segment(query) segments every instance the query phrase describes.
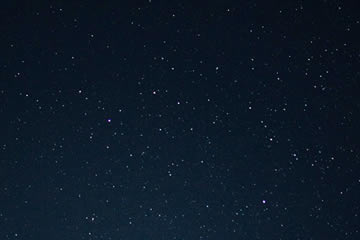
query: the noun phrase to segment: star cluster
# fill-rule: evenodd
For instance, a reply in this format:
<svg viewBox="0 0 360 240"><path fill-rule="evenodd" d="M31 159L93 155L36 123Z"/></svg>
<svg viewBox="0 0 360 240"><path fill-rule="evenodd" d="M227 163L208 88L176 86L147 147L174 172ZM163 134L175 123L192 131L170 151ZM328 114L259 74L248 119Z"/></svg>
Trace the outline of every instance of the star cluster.
<svg viewBox="0 0 360 240"><path fill-rule="evenodd" d="M360 44L360 19L354 3L342 1L279 1L279 5L269 1L211 1L205 3L150 1L135 2L129 1L53 3L5 1L1 8L0 75L0 238L9 240L78 239L130 240L135 239L163 240L218 239L359 239L359 199L360 175L359 142L360 100L359 96Z"/></svg>

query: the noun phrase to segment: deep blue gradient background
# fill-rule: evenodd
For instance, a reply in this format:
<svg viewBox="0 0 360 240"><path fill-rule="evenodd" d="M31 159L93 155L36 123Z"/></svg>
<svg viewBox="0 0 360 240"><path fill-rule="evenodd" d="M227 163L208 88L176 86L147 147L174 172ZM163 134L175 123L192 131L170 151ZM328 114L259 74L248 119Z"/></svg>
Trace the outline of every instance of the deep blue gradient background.
<svg viewBox="0 0 360 240"><path fill-rule="evenodd" d="M0 11L0 239L25 240L125 239L130 240L251 239L359 239L359 164L359 136L360 106L359 92L360 20L355 1L214 1L199 3L183 1L170 2L153 0L134 3L130 1L88 2L80 3L4 1Z"/></svg>

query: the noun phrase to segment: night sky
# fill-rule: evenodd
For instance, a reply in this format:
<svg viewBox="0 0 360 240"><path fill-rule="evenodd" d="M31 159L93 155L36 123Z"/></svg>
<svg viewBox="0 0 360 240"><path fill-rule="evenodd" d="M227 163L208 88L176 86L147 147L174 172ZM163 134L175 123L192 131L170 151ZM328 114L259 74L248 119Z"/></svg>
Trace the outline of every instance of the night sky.
<svg viewBox="0 0 360 240"><path fill-rule="evenodd" d="M191 240L195 239L224 240L307 240L360 239L360 126L360 15L355 1L320 0L308 1L165 1L150 0L146 1L72 2L2 1L0 12L0 240Z"/></svg>

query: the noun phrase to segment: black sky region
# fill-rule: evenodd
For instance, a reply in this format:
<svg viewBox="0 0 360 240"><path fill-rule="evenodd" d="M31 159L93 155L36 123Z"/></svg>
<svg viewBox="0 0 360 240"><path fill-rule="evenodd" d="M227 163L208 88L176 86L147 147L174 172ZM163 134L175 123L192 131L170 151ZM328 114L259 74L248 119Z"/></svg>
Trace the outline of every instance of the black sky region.
<svg viewBox="0 0 360 240"><path fill-rule="evenodd" d="M360 15L356 1L319 0L309 1L150 1L2 1L0 9L0 239L11 240L194 240L254 240L308 240L359 239L360 163L359 153L360 91Z"/></svg>

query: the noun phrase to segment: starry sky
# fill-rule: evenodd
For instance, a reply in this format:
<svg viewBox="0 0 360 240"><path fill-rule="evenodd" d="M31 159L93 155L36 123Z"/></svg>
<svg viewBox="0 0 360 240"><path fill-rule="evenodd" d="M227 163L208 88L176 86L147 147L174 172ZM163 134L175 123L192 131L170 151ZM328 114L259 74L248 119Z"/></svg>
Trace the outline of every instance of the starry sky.
<svg viewBox="0 0 360 240"><path fill-rule="evenodd" d="M3 1L0 12L0 240L96 240L172 240L215 239L240 240L267 239L290 240L359 239L360 185L359 127L360 115L359 79L360 71L360 20L355 1L322 0L308 1L206 1L142 1L68 2Z"/></svg>

